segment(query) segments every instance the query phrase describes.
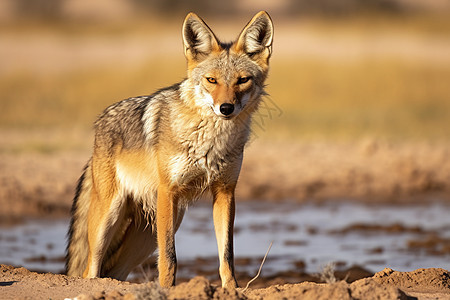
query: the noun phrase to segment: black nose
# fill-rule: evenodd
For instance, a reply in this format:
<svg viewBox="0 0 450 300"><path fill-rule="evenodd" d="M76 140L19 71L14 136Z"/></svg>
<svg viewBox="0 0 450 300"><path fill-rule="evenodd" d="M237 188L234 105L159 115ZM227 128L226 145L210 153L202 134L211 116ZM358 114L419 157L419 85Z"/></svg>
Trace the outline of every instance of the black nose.
<svg viewBox="0 0 450 300"><path fill-rule="evenodd" d="M229 115L233 113L234 109L234 105L229 103L225 103L221 104L220 108L220 112L224 115Z"/></svg>

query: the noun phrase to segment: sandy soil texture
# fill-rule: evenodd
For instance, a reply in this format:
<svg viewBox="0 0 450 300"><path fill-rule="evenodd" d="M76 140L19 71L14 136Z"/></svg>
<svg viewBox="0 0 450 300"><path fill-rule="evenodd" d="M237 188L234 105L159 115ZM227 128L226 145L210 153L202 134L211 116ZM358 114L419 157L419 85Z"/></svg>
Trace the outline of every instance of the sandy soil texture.
<svg viewBox="0 0 450 300"><path fill-rule="evenodd" d="M237 192L239 201L251 200L286 201L356 200L369 203L384 203L399 204L428 200L450 201L450 165L448 145L444 143L408 143L396 144L369 139L352 143L302 142L272 142L256 139L247 148ZM159 299L199 298L204 299L277 299L283 298L326 299L450 299L450 273L442 269L421 269L411 272L396 272L390 269L386 269L373 275L360 273L358 277L326 284L316 283L314 278L308 277L286 281L287 275L278 274L276 278L258 279L249 290L224 290L202 277L197 277L168 290L161 289L156 283L139 284L108 279L90 279L70 278L63 275L34 273L25 269L2 265L0 269L0 294L2 299L26 299L45 298L60 299L77 297L81 299L142 299L148 297ZM27 148L21 142L8 139L8 143L0 153L0 218L2 225L10 224L23 218L68 217L75 185L83 166L90 154L90 140L78 147L64 146L56 150L39 149L39 145ZM241 279L241 286L250 278ZM341 280L344 276L335 276Z"/></svg>
<svg viewBox="0 0 450 300"><path fill-rule="evenodd" d="M358 280L352 283L341 281L320 284L309 282L295 284L275 285L266 288L227 290L211 284L205 277L197 277L187 282L170 289L164 289L154 282L135 284L108 279L83 279L52 274L40 274L29 271L23 268L16 268L0 264L0 288L2 299L61 299L78 297L77 299L219 299L292 299L301 297L301 299L387 299L450 299L450 273L442 269L421 269L410 272L397 272L390 269L385 269L371 277Z"/></svg>
<svg viewBox="0 0 450 300"><path fill-rule="evenodd" d="M336 199L356 200L375 203L401 203L434 198L444 200L448 198L450 177L449 148L447 144L403 143L397 144L369 139L355 142L339 143L322 142L297 143L280 142L272 144L255 142L246 152L238 189L243 198L275 200L285 199L304 200Z"/></svg>
<svg viewBox="0 0 450 300"><path fill-rule="evenodd" d="M254 200L281 201L293 200L298 202L328 200L355 200L374 203L404 203L426 200L448 200L450 193L450 174L449 145L444 143L412 143L395 144L373 140L366 140L350 143L304 142L305 143L270 142L257 139L250 144L245 152L243 165L237 191L237 201ZM90 155L89 145L77 151L65 150L52 151L0 152L0 216L3 223L23 217L43 217L68 216L76 182L86 161Z"/></svg>

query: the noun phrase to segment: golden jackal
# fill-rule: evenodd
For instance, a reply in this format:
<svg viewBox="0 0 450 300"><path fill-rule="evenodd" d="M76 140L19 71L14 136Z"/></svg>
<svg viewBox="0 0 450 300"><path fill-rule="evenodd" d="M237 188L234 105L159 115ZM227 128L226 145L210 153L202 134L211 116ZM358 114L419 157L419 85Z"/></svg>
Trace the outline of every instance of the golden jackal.
<svg viewBox="0 0 450 300"><path fill-rule="evenodd" d="M95 140L93 154L87 164L79 181L72 209L72 216L68 238L66 265L67 275L89 277L109 277L125 280L132 269L144 261L158 246L159 250L158 268L160 284L164 287L175 285L176 259L174 236L182 220L186 207L208 189L213 194L213 216L220 262L219 273L224 287L236 287L233 257L233 231L235 211L234 193L243 157L243 148L249 137L251 116L258 106L264 93L264 83L267 76L272 48L273 32L272 22L267 12L258 12L244 28L234 43L221 43L203 20L193 13L188 14L182 28L184 50L188 65L187 79L152 95L127 99L112 105L105 110L95 123Z"/></svg>

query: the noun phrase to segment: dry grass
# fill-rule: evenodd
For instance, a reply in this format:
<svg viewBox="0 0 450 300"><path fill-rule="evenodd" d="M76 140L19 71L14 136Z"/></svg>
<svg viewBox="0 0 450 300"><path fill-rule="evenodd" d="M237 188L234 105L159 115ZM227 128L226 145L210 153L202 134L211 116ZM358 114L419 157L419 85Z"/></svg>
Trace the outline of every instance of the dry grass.
<svg viewBox="0 0 450 300"><path fill-rule="evenodd" d="M17 127L21 128L40 127L46 128L79 126L89 128L97 115L108 105L114 102L128 97L152 93L154 89L162 87L174 80L180 80L183 75L183 63L176 64L169 60L152 62L137 68L114 68L108 67L100 69L75 71L62 74L50 74L38 76L21 73L3 77L0 83L0 93L3 99L0 105L0 127ZM180 70L176 76L176 69Z"/></svg>
<svg viewBox="0 0 450 300"><path fill-rule="evenodd" d="M450 22L441 19L407 20L405 29L397 20L376 23L359 19L350 21L297 23L293 25L280 21L268 89L272 99L283 114L265 120L263 126L256 130L258 135L267 137L282 136L308 138L351 139L370 136L400 139L447 139L450 122L450 57L433 58L433 44L445 50L450 49L448 37ZM152 41L141 46L150 48L164 36L169 37L168 51L136 58L137 63L121 63L120 53L107 59L106 63L80 68L62 68L60 72L31 72L23 68L0 74L0 129L59 128L76 128L89 129L97 114L109 104L127 97L151 93L156 89L181 80L185 75L185 65L179 38L171 27L165 32L158 31ZM125 44L128 35L138 40L147 41L145 30L128 31L115 28L111 30L72 30L50 29L45 27L44 32L51 31L51 37L80 41L112 41L116 38ZM12 28L2 28L2 34L10 33L9 38L19 36L26 42L28 35L35 38L37 46L42 32L37 30L16 29ZM355 57L347 57L344 43L349 41L356 48L367 52ZM396 42L393 54L382 48L398 38L406 43ZM66 61L65 64L78 65L84 61ZM40 58L51 64L52 56ZM89 53L90 49L78 45L81 50ZM386 40L380 39L383 34L390 36ZM95 51L102 54L101 49L96 45ZM412 56L403 59L403 52ZM320 54L315 54L315 49L321 50ZM294 41L300 36L299 45ZM370 25L378 26L379 32ZM416 45L420 51L411 48ZM368 47L360 46L368 42Z"/></svg>
<svg viewBox="0 0 450 300"><path fill-rule="evenodd" d="M450 71L449 66L443 66L398 62L390 60L372 61L334 62L303 59L291 62L280 61L273 65L270 82L270 93L283 111L283 117L273 122L273 128L267 128L273 134L281 128L290 134L302 136L321 136L341 138L372 136L395 138L447 138L450 125Z"/></svg>
<svg viewBox="0 0 450 300"><path fill-rule="evenodd" d="M363 136L383 136L393 138L424 138L439 139L447 136L450 125L450 70L447 66L434 66L408 64L389 61L373 62L353 62L342 64L303 59L295 61L283 61L279 59L274 61L268 89L272 99L282 111L282 115L266 122L263 128L267 136L283 134L291 136L311 137L344 138ZM141 68L116 70L108 68L99 70L82 71L55 76L50 75L38 77L22 74L11 75L0 82L0 93L3 99L0 105L0 127L24 128L39 127L47 128L62 127L75 127L89 128L98 113L108 105L113 102L127 97L151 93L156 89L183 78L184 72L184 64L181 60L171 61L160 61L145 64Z"/></svg>

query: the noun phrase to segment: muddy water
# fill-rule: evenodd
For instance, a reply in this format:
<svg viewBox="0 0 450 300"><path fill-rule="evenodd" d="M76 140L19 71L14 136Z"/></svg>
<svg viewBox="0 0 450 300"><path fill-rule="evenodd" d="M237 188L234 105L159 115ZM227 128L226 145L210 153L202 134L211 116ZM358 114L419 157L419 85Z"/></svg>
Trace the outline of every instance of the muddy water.
<svg viewBox="0 0 450 300"><path fill-rule="evenodd" d="M372 206L344 203L332 203L321 205L302 205L290 203L238 203L237 210L235 236L236 273L255 274L269 245L273 240L273 245L263 269L262 276L268 276L287 271L316 273L326 264L335 263L337 269L358 265L373 272L389 267L401 271L409 271L419 268L438 267L450 270L450 206L437 203L419 206ZM54 272L62 272L64 267L65 236L67 231L68 219L51 221L32 220L22 225L0 229L0 263L26 267L31 270ZM178 275L188 277L198 274L217 276L217 250L212 221L212 210L210 205L199 203L187 211L185 218L176 236L176 243L179 266Z"/></svg>

